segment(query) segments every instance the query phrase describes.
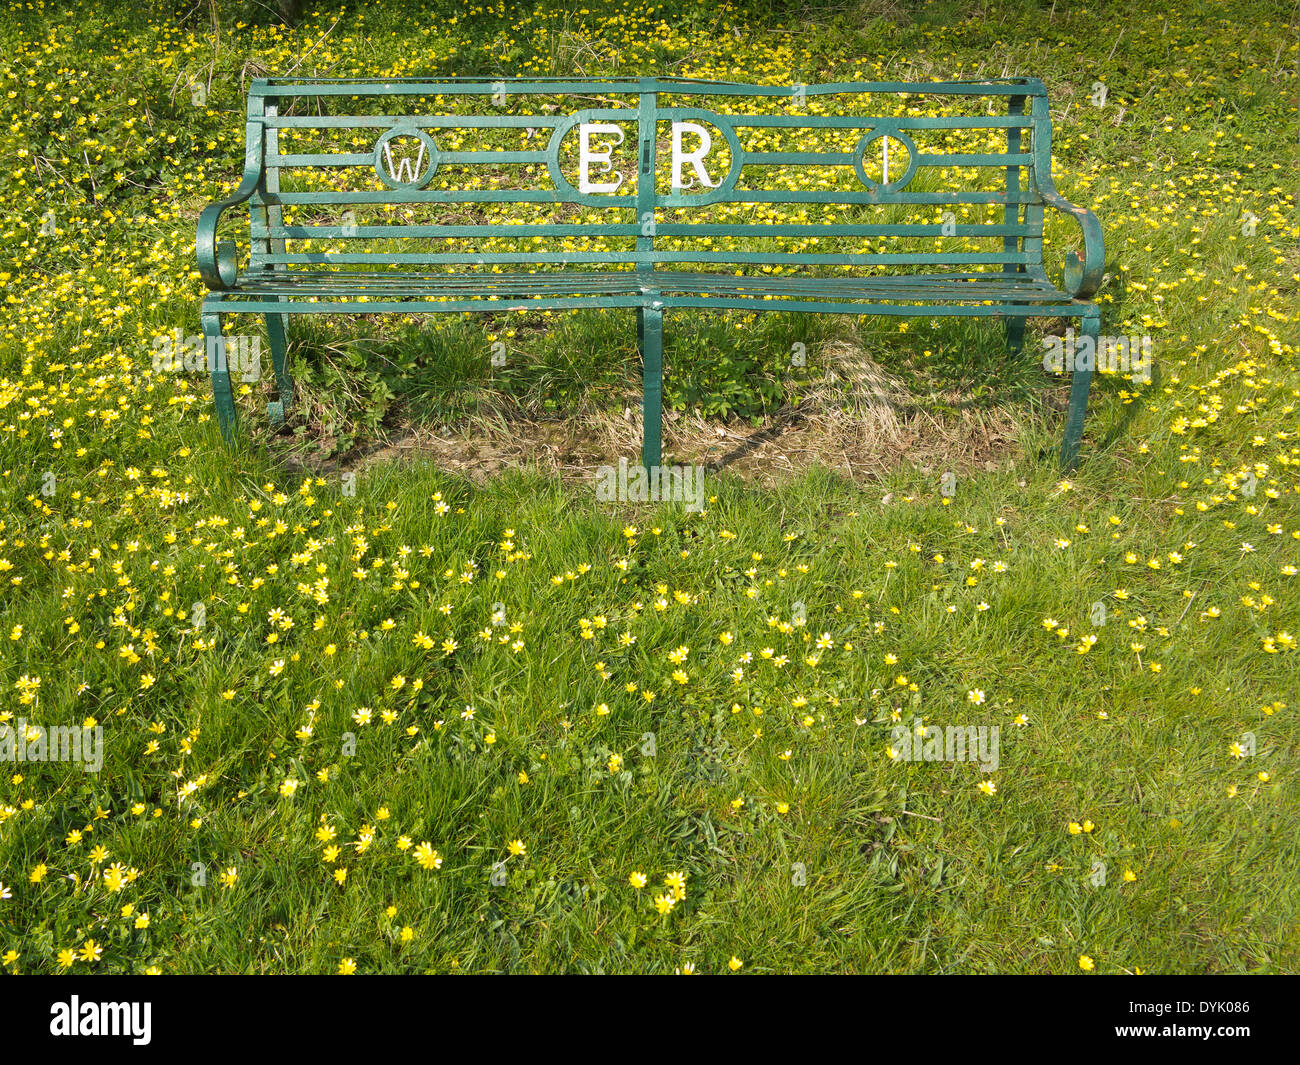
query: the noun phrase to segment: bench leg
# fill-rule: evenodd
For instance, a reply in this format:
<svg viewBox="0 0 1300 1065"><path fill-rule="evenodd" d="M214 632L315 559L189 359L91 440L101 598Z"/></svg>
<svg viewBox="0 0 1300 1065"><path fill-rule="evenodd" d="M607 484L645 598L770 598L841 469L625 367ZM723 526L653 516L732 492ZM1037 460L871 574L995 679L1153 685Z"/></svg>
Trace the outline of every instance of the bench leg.
<svg viewBox="0 0 1300 1065"><path fill-rule="evenodd" d="M201 324L205 339L205 351L212 380L214 400L222 437L229 443L234 441L237 425L237 416L230 376L228 360L219 317L217 313L201 313Z"/></svg>
<svg viewBox="0 0 1300 1065"><path fill-rule="evenodd" d="M657 308L640 308L638 312L638 340L643 363L643 444L642 463L648 470L659 466L661 462L662 404L662 310Z"/></svg>
<svg viewBox="0 0 1300 1065"><path fill-rule="evenodd" d="M1006 346L1012 354L1020 353L1023 349L1026 321L1022 316L1006 319L1005 326Z"/></svg>
<svg viewBox="0 0 1300 1065"><path fill-rule="evenodd" d="M1076 364L1072 371L1072 381L1065 433L1061 451L1061 466L1064 472L1073 471L1077 467L1079 447L1082 435L1093 368L1080 369ZM1093 313L1084 318L1081 324L1081 335L1092 337L1094 353L1100 326L1100 313Z"/></svg>
<svg viewBox="0 0 1300 1065"><path fill-rule="evenodd" d="M268 405L268 414L272 430L278 429L283 423L292 403L293 381L288 369L287 356L287 338L286 323L288 316L279 314L266 314L266 322L278 395L278 399L270 401Z"/></svg>

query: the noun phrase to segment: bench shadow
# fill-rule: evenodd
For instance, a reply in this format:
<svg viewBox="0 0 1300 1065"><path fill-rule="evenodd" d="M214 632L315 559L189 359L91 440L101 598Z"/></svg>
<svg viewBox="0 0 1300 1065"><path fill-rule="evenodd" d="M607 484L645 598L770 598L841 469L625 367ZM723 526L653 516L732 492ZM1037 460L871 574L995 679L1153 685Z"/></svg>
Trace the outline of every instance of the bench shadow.
<svg viewBox="0 0 1300 1065"><path fill-rule="evenodd" d="M484 373L485 332L427 324L389 334L339 337L327 324L306 323L291 336L291 358L304 360L315 395L293 425L275 437L280 461L294 468L361 468L393 458L437 454L475 465L479 448L526 461L530 451L558 451L549 457L565 467L573 454L639 454L639 422L640 394L630 391L635 374L601 380L584 364L555 377L551 347L567 347L543 327L503 320L521 334L507 380ZM707 470L789 468L806 458L842 461L851 469L877 471L907 461L952 461L960 465L1000 460L1017 448L1014 424L1020 413L1060 419L1069 386L1047 380L1037 364L1038 328L1018 354L1007 350L1002 322L942 317L902 334L878 326L879 319L844 316L839 324L806 337L827 386L789 395L757 425L747 418L706 417L665 408L666 445L674 455L693 455ZM394 399L380 423L339 429L329 399L339 372L356 373L353 353ZM1125 435L1137 410L1127 410L1095 446L1103 449ZM776 324L759 345L775 353L795 327ZM545 412L522 402L540 390L558 397L557 408ZM1123 315L1123 287L1111 282L1108 321ZM682 359L693 352L691 327L682 322ZM1039 319L1046 332L1063 332L1069 320ZM884 431L875 431L875 408L886 408ZM624 321L607 326L611 338L621 338ZM665 362L675 357L670 331ZM1056 449L1053 443L1040 449L1042 459ZM787 436L789 446L767 450Z"/></svg>

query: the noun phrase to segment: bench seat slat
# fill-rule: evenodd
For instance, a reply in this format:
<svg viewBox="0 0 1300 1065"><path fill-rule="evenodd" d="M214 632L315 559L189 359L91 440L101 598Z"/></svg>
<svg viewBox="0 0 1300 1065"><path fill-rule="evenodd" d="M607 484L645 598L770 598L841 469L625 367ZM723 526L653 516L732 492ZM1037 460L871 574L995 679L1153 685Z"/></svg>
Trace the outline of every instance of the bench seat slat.
<svg viewBox="0 0 1300 1065"><path fill-rule="evenodd" d="M633 271L596 271L543 274L461 274L333 272L295 273L273 271L245 276L237 290L228 294L233 300L246 295L275 296L290 299L384 296L416 299L458 295L516 297L563 294L596 295L614 293L666 295L710 293L739 298L770 296L858 299L1050 301L1069 302L1069 297L1051 284L1026 274L896 275L881 277L738 276L731 274L675 271L641 275Z"/></svg>
<svg viewBox="0 0 1300 1065"><path fill-rule="evenodd" d="M935 302L893 296L881 297L879 301L799 299L768 295L744 298L719 295L706 297L666 296L656 299L655 310L679 308L730 309L746 311L802 311L918 317L980 317L1087 316L1087 302L1076 300L1042 300ZM588 297L558 296L518 297L487 299L398 300L302 302L269 297L257 298L242 302L210 297L203 304L203 313L300 314L326 313L352 315L435 313L464 313L575 310L587 308L645 310L645 296L636 294L607 294Z"/></svg>
<svg viewBox="0 0 1300 1065"><path fill-rule="evenodd" d="M433 225L359 225L351 228L337 225L310 226L296 225L268 226L254 225L251 230L252 238L309 239L316 240L442 238L491 239L498 237L633 237L640 235L640 227L631 223L573 224L553 224Z"/></svg>

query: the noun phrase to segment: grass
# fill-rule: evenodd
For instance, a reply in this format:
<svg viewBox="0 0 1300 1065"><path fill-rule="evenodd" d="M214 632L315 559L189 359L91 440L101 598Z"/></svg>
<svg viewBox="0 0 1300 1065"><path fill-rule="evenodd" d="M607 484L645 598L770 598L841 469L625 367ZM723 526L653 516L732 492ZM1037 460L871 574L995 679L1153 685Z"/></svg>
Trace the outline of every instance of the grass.
<svg viewBox="0 0 1300 1065"><path fill-rule="evenodd" d="M1296 56L1294 7L1102 4L1075 11L1008 2L962 22L963 4L726 7L641 15L632 6L440 7L436 35L398 5L335 4L294 29L271 29L258 6L222 3L170 21L125 7L12 5L0 16L9 168L0 244L8 311L0 336L0 569L6 582L0 668L4 723L102 725L103 771L57 762L14 763L0 783L0 964L12 972L543 972L1284 973L1300 967L1296 758ZM1152 335L1157 375L1145 389L1113 376L1096 381L1082 468L1065 481L1040 451L1059 440L1061 382L1036 367L1036 324L1023 361L1008 358L994 329L956 321L674 315L667 333L668 399L680 412L761 422L820 386L828 348L851 340L909 388L940 429L965 408L1019 419L1012 462L923 468L904 455L862 484L815 465L775 485L708 470L703 513L675 504L599 504L591 487L521 468L476 486L417 453L348 475L351 450L443 426L510 432L520 418L580 423L637 405L632 315L538 315L431 322L361 319L300 323L293 351L303 402L289 435L269 437L250 388L241 401L249 444L232 454L220 445L205 382L149 370L152 337L197 330L194 212L233 187L243 160L240 71L288 69L339 20L300 72L667 73L776 81L885 76L920 61L942 76L1037 74L1052 93L1057 185L1102 217L1108 246L1103 333ZM999 765L891 760L895 724L999 727ZM207 108L173 86L215 58ZM291 474L290 463L313 451L332 457L328 475ZM788 366L795 341L809 349L806 375ZM1054 221L1047 242L1058 251L1076 237ZM1106 108L1088 103L1096 80L1110 87Z"/></svg>

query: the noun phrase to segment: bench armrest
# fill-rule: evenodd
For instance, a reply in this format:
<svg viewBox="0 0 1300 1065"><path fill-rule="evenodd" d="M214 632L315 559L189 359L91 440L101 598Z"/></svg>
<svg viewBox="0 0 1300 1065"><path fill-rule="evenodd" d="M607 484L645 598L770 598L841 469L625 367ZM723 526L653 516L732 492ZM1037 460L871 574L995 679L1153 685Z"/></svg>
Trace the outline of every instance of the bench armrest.
<svg viewBox="0 0 1300 1065"><path fill-rule="evenodd" d="M245 167L241 183L231 197L208 205L201 211L196 230L196 257L200 274L210 290L217 291L233 288L237 279L236 246L233 241L216 241L216 230L221 214L227 209L248 201L258 189L263 178L262 136L261 125L249 124Z"/></svg>
<svg viewBox="0 0 1300 1065"><path fill-rule="evenodd" d="M1098 219L1090 210L1073 205L1056 190L1049 176L1045 178L1039 177L1039 192L1044 204L1072 217L1080 226L1084 240L1084 254L1082 258L1075 252L1069 253L1064 266L1064 286L1075 299L1089 300L1100 286L1104 268L1104 235Z"/></svg>

